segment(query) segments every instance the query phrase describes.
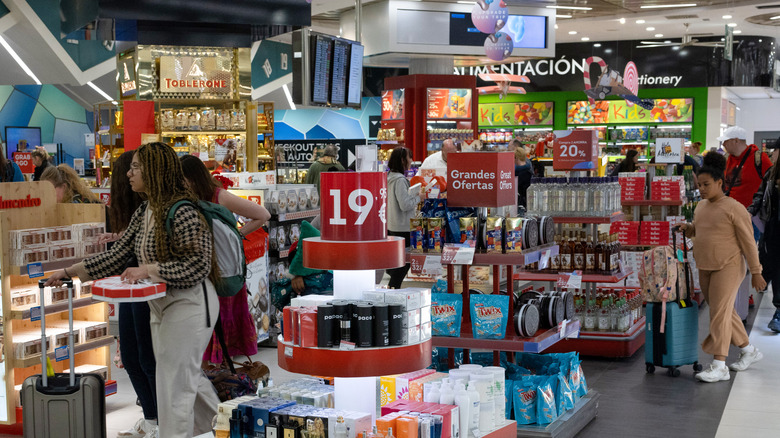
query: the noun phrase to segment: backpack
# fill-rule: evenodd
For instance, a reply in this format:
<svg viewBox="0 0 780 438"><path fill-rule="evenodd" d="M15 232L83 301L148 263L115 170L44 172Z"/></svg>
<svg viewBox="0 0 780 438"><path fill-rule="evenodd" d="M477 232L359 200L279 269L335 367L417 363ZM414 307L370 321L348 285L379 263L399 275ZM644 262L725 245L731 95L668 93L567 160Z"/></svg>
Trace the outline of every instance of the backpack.
<svg viewBox="0 0 780 438"><path fill-rule="evenodd" d="M660 246L643 252L639 275L640 285L643 297L646 302L657 302L676 301L678 293L676 286L676 282L678 277L678 271L677 260L674 249L670 246Z"/></svg>
<svg viewBox="0 0 780 438"><path fill-rule="evenodd" d="M230 210L223 206L215 203L200 200L195 206L204 216L213 234L213 245L218 266L220 271L221 281L214 285L218 296L229 297L236 295L243 287L245 283L247 270L243 246L243 237L238 230L235 218ZM166 220L166 228L170 236L176 210L182 205L193 203L186 200L176 202L169 210Z"/></svg>

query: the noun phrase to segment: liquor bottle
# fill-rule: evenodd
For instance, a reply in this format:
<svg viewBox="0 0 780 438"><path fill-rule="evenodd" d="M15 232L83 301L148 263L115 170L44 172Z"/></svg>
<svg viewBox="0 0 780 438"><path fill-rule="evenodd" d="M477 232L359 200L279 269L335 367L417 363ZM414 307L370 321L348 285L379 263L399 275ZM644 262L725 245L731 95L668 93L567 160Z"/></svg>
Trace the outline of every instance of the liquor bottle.
<svg viewBox="0 0 780 438"><path fill-rule="evenodd" d="M538 211L536 206L536 202L537 198L536 191L538 187L538 182L539 178L532 176L530 184L526 192L526 217L533 216Z"/></svg>
<svg viewBox="0 0 780 438"><path fill-rule="evenodd" d="M559 249L558 254L551 256L550 261L549 271L555 273L560 270L560 257L561 239L561 235L555 235L555 243Z"/></svg>
<svg viewBox="0 0 780 438"><path fill-rule="evenodd" d="M559 269L564 272L568 272L572 270L572 248L571 248L568 235L564 235L564 239L561 244L559 249L560 255Z"/></svg>
<svg viewBox="0 0 780 438"><path fill-rule="evenodd" d="M575 244L573 254L573 269L576 270L581 270L581 271L585 269L585 247L581 239L581 236L576 236L575 239Z"/></svg>
<svg viewBox="0 0 780 438"><path fill-rule="evenodd" d="M598 316L597 315L596 303L595 300L591 299L588 304L587 308L585 312L584 325L584 331L593 331L596 329Z"/></svg>
<svg viewBox="0 0 780 438"><path fill-rule="evenodd" d="M607 191L606 186L602 178L593 178L597 182L593 185L593 189L592 196L593 194L592 209L592 216L599 217L606 216L607 208L606 209Z"/></svg>
<svg viewBox="0 0 780 438"><path fill-rule="evenodd" d="M569 178L568 182L565 189L566 207L566 212L561 216L576 216L577 206L577 183L576 178Z"/></svg>
<svg viewBox="0 0 780 438"><path fill-rule="evenodd" d="M603 239L603 234L598 234L597 242L594 248L595 257L594 270L597 275L603 275L604 269L604 247L602 239Z"/></svg>
<svg viewBox="0 0 780 438"><path fill-rule="evenodd" d="M610 319L609 298L603 298L601 306L598 310L598 318L597 327L599 331L610 331Z"/></svg>
<svg viewBox="0 0 780 438"><path fill-rule="evenodd" d="M620 251L620 247L616 233L611 236L611 243L610 266L610 273L614 273L618 271L619 267Z"/></svg>
<svg viewBox="0 0 780 438"><path fill-rule="evenodd" d="M595 249L592 242L591 237L588 237L586 242L585 249L585 272L590 274L595 273L596 269L596 265L595 260L596 258Z"/></svg>

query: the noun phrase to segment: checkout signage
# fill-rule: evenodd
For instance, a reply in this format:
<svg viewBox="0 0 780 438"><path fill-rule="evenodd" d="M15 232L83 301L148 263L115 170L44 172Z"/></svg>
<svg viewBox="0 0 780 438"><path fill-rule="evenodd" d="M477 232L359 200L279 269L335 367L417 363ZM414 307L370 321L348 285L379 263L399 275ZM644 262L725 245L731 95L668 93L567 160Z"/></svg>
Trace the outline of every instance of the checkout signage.
<svg viewBox="0 0 780 438"><path fill-rule="evenodd" d="M231 73L230 68L231 64L230 59L218 56L160 56L160 92L171 93L183 92L194 93L201 93L205 92L229 94L232 90Z"/></svg>
<svg viewBox="0 0 780 438"><path fill-rule="evenodd" d="M453 152L448 155L447 166L447 193L448 205L455 207L498 207L510 205L514 205L516 201L515 195L514 154L509 152L490 153L474 152Z"/></svg>

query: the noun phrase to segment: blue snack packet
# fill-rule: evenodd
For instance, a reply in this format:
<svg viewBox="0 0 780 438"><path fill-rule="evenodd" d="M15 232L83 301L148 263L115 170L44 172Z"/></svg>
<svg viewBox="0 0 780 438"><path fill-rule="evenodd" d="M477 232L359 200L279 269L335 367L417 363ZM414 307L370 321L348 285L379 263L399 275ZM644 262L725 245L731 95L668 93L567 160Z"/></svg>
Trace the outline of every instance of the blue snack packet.
<svg viewBox="0 0 780 438"><path fill-rule="evenodd" d="M432 287L432 294L447 294L447 281L443 279L437 279L433 286ZM461 297L461 301L462 303L462 299Z"/></svg>
<svg viewBox="0 0 780 438"><path fill-rule="evenodd" d="M514 382L513 389L513 404L515 419L518 424L533 424L537 422L537 410L536 406L537 398L537 387L532 380L524 377L522 379Z"/></svg>
<svg viewBox="0 0 780 438"><path fill-rule="evenodd" d="M432 331L433 336L443 336L456 337L460 336L462 316L462 296L459 294L437 293L433 293L431 297L431 309Z"/></svg>
<svg viewBox="0 0 780 438"><path fill-rule="evenodd" d="M560 374L557 376L558 380L558 384L556 396L557 405L559 414L562 414L567 411L574 408L574 395L568 382L564 375Z"/></svg>
<svg viewBox="0 0 780 438"><path fill-rule="evenodd" d="M580 383L578 390L578 394L581 398L588 394L588 388L582 367L581 362L577 362L577 374L579 375Z"/></svg>
<svg viewBox="0 0 780 438"><path fill-rule="evenodd" d="M473 337L477 339L502 339L505 337L508 312L509 297L505 295L485 295L475 294L470 297L471 301L471 314Z"/></svg>
<svg viewBox="0 0 780 438"><path fill-rule="evenodd" d="M554 376L541 385L537 387L537 424L550 424L558 418L555 400L555 395L550 381L557 381L557 377Z"/></svg>
<svg viewBox="0 0 780 438"><path fill-rule="evenodd" d="M506 380L504 385L505 395L505 419L512 419L512 409L514 382L511 380Z"/></svg>

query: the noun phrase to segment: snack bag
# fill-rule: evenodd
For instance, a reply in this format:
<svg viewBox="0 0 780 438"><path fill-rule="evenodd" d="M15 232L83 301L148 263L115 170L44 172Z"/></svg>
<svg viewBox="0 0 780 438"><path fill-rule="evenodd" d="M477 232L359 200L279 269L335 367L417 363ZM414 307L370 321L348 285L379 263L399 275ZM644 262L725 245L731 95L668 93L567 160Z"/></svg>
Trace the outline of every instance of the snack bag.
<svg viewBox="0 0 780 438"><path fill-rule="evenodd" d="M576 368L577 369L576 373L578 374L580 383L578 389L578 396L582 397L588 394L588 388L584 374L581 366L581 362L578 362Z"/></svg>
<svg viewBox="0 0 780 438"><path fill-rule="evenodd" d="M440 293L434 293L431 297L431 309L432 331L432 336L441 336L460 337L462 309L462 296L458 294Z"/></svg>
<svg viewBox="0 0 780 438"><path fill-rule="evenodd" d="M510 380L506 380L504 385L505 397L505 419L512 419L513 396L514 382Z"/></svg>
<svg viewBox="0 0 780 438"><path fill-rule="evenodd" d="M415 218L417 219L410 219L410 248L411 252L416 252L420 253L425 251L425 226L424 219Z"/></svg>
<svg viewBox="0 0 780 438"><path fill-rule="evenodd" d="M569 384L563 374L559 374L557 377L558 381L556 396L557 407L559 415L565 412L574 408L574 395Z"/></svg>
<svg viewBox="0 0 780 438"><path fill-rule="evenodd" d="M490 253L501 253L503 246L502 238L503 236L503 217L488 217L486 220L486 224L484 232L486 251Z"/></svg>
<svg viewBox="0 0 780 438"><path fill-rule="evenodd" d="M518 252L522 251L522 242L523 238L522 233L522 218L506 218L505 223L505 247L507 253L514 252Z"/></svg>
<svg viewBox="0 0 780 438"><path fill-rule="evenodd" d="M445 242L445 234L443 226L443 218L427 218L427 246L428 252L442 252L442 248Z"/></svg>
<svg viewBox="0 0 780 438"><path fill-rule="evenodd" d="M475 217L459 217L460 229L460 243L464 243L468 240L476 240L477 218Z"/></svg>
<svg viewBox="0 0 780 438"><path fill-rule="evenodd" d="M551 381L556 378L554 377L541 385L536 387L537 391L537 402L536 406L537 410L537 424L549 424L556 420L558 416L557 413L555 399L555 394L552 388Z"/></svg>
<svg viewBox="0 0 780 438"><path fill-rule="evenodd" d="M569 374L569 380L572 391L574 395L575 401L581 397L580 393L581 379L581 375L579 371L579 361L576 359L572 359Z"/></svg>
<svg viewBox="0 0 780 438"><path fill-rule="evenodd" d="M515 418L518 424L533 424L537 422L537 410L536 406L537 400L537 387L528 376L514 382L513 387L513 406Z"/></svg>
<svg viewBox="0 0 780 438"><path fill-rule="evenodd" d="M507 317L509 301L508 295L486 295L476 294L471 296L471 315L473 334L474 338L479 339L503 339L506 332Z"/></svg>

